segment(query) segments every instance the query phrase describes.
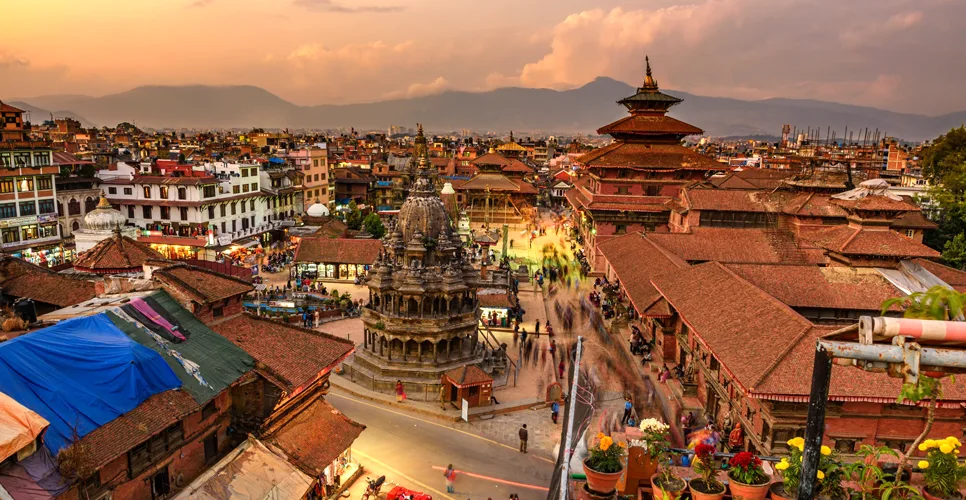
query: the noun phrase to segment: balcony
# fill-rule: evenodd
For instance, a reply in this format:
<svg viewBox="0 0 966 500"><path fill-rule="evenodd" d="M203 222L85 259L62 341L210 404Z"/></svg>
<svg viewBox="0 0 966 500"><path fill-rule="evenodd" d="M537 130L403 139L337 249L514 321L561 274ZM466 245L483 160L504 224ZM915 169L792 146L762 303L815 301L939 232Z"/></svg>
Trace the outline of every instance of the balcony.
<svg viewBox="0 0 966 500"><path fill-rule="evenodd" d="M26 248L34 246L50 244L59 242L62 238L58 235L46 237L19 241L0 244L0 249L6 250L16 248Z"/></svg>

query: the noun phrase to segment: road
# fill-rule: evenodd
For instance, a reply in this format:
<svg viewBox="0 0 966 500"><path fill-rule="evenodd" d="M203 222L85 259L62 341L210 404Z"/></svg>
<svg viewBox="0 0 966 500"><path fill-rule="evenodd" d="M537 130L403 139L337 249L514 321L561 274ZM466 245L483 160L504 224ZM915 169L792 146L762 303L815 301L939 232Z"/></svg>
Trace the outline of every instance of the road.
<svg viewBox="0 0 966 500"><path fill-rule="evenodd" d="M352 445L353 457L365 466L368 476L374 478L384 473L388 480L408 488L431 494L435 500L485 499L507 499L511 493L517 493L522 500L544 499L553 470L553 464L548 457L520 453L515 449L458 429L390 408L338 393L330 393L326 400L350 418L368 427ZM446 494L442 470L451 462L456 469L481 477L459 474L456 481L456 493ZM365 483L364 476L349 490L352 498L359 498ZM393 486L387 485L382 491L383 495Z"/></svg>

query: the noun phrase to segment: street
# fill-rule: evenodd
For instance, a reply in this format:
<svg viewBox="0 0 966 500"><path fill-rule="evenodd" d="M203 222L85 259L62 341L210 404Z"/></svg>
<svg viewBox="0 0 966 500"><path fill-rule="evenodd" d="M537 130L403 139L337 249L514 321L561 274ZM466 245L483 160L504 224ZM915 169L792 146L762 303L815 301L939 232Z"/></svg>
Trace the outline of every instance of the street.
<svg viewBox="0 0 966 500"><path fill-rule="evenodd" d="M338 393L330 393L326 400L350 418L368 427L352 445L354 458L365 466L367 472L348 490L351 498L359 498L365 487L365 476L375 478L383 474L391 481L404 487L430 494L436 499L507 499L511 493L516 493L524 500L546 499L546 488L550 481L553 469L550 457L519 453L516 449L452 427ZM442 470L450 463L459 471L466 471L468 474L458 474L454 494L446 494ZM383 496L393 487L390 483L382 487Z"/></svg>

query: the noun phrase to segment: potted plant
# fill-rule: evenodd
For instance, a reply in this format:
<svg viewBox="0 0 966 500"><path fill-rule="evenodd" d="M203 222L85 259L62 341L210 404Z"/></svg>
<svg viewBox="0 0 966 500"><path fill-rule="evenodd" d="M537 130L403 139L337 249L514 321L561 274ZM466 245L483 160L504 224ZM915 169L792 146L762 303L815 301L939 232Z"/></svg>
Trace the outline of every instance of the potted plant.
<svg viewBox="0 0 966 500"><path fill-rule="evenodd" d="M891 454L898 462L899 456L895 450L884 446L876 447L869 445L862 445L856 453L861 459L844 466L846 478L854 481L859 488L855 493L859 500L878 499L881 495L880 486L885 480L885 473L879 464L882 456Z"/></svg>
<svg viewBox="0 0 966 500"><path fill-rule="evenodd" d="M583 462L588 488L596 493L607 494L614 490L623 472L624 466L622 459L626 450L623 443L614 443L613 438L600 432L597 436L598 441L596 445L588 450L589 454Z"/></svg>
<svg viewBox="0 0 966 500"><path fill-rule="evenodd" d="M659 472L651 476L652 494L655 500L678 500L687 488L687 483L682 479L673 473L673 460L668 447L661 452L660 461Z"/></svg>
<svg viewBox="0 0 966 500"><path fill-rule="evenodd" d="M797 498L799 486L801 481L801 469L804 446L804 438L798 437L788 441L790 449L790 456L782 459L775 467L782 477L783 481L772 484L769 489L772 500L793 500ZM849 475L847 470L836 457L832 449L822 444L820 451L820 455L817 474L818 484L818 489L815 493L818 498L838 500L849 497L842 485L843 481Z"/></svg>
<svg viewBox="0 0 966 500"><path fill-rule="evenodd" d="M957 460L961 443L957 438L950 436L943 440L926 440L918 446L918 450L927 452L925 459L918 462L918 467L923 471L923 496L928 500L944 500L963 497L957 490L966 478L966 467Z"/></svg>
<svg viewBox="0 0 966 500"><path fill-rule="evenodd" d="M693 500L721 500L725 494L726 488L716 477L717 469L715 466L715 450L714 446L702 443L697 445L694 450L695 456L694 462L692 468L700 474L700 478L695 478L690 480L688 486Z"/></svg>
<svg viewBox="0 0 966 500"><path fill-rule="evenodd" d="M764 500L769 491L769 477L762 468L762 461L752 453L746 451L737 453L729 462L730 468L728 473L729 481L729 487L732 497L739 498L743 500Z"/></svg>

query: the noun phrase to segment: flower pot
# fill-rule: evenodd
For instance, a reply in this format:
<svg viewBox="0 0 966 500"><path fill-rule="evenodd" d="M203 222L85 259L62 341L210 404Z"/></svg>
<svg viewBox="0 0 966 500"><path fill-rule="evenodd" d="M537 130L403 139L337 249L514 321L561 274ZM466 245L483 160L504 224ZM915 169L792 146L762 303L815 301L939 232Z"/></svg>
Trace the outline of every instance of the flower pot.
<svg viewBox="0 0 966 500"><path fill-rule="evenodd" d="M672 478L671 484L666 485L661 482L662 478L660 472L651 476L652 496L655 500L678 500L687 487L687 483L683 479L677 478Z"/></svg>
<svg viewBox="0 0 966 500"><path fill-rule="evenodd" d="M740 483L729 476L729 489L734 500L764 500L768 494L770 485L767 482L763 484L755 485Z"/></svg>
<svg viewBox="0 0 966 500"><path fill-rule="evenodd" d="M588 487L591 491L603 494L608 494L615 490L618 482L623 473L623 469L617 472L611 473L605 473L596 471L589 467L586 460L584 462L584 470Z"/></svg>
<svg viewBox="0 0 966 500"><path fill-rule="evenodd" d="M707 493L704 491L709 489L702 478L694 478L689 481L688 486L691 496L693 500L722 500L727 488L721 485L719 493Z"/></svg>
<svg viewBox="0 0 966 500"><path fill-rule="evenodd" d="M919 488L925 500L961 500L963 497L963 495L957 491L953 495L952 497L939 497L932 494L928 492L925 486Z"/></svg>
<svg viewBox="0 0 966 500"><path fill-rule="evenodd" d="M784 486L784 482L777 482L771 484L769 488L770 498L773 500L794 500L797 498L797 494L792 494L785 491Z"/></svg>

